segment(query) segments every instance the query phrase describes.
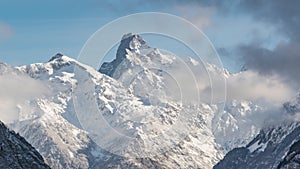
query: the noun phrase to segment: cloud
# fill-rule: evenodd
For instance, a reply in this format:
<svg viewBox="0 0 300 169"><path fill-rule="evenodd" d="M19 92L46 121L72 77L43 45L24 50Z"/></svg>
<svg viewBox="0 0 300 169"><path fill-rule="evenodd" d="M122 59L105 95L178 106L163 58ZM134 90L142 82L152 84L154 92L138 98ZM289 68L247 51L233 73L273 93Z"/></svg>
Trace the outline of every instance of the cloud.
<svg viewBox="0 0 300 169"><path fill-rule="evenodd" d="M270 79L274 82L274 77L281 82L276 85L282 85L289 86L290 89L294 88L294 92L299 89L300 79L300 54L300 11L298 8L300 1L286 1L276 0L271 2L267 1L250 1L243 0L234 2L224 1L212 1L206 4L201 1L197 3L193 1L194 8L201 6L214 9L218 16L222 16L223 18L235 16L235 19L237 15L242 18L252 18L255 22L255 24L261 23L265 25L269 25L273 30L267 30L273 32L270 36L272 42L267 43L274 43L271 48L266 46L261 38L268 32L263 32L264 34L257 34L251 33L252 40L249 43L244 41L236 44L234 52L230 54L235 56L236 60L239 60L247 69L251 70L251 73L242 73L251 77L247 82L242 85L246 85L247 83L252 84L252 80L261 79L259 80ZM262 85L256 87L268 92L274 93L266 88L268 85ZM224 49L220 52L228 51L230 49ZM286 86L282 90L286 91ZM238 23L242 23L239 20ZM281 95L277 93L279 97ZM242 89L240 92L243 93Z"/></svg>
<svg viewBox="0 0 300 169"><path fill-rule="evenodd" d="M0 120L6 123L11 123L11 122L19 120L20 112L22 108L24 112L25 111L30 111L26 113L35 113L30 105L30 101L47 93L49 90L46 85L42 82L38 80L33 79L25 75L12 73L6 73L0 76Z"/></svg>
<svg viewBox="0 0 300 169"><path fill-rule="evenodd" d="M173 7L177 14L179 12L181 15L182 16L186 18L194 24L201 29L211 26L212 22L211 19L212 15L215 11L215 8L211 7L206 7L191 5L177 5Z"/></svg>
<svg viewBox="0 0 300 169"><path fill-rule="evenodd" d="M13 35L13 31L10 25L6 24L7 23L0 22L0 40L8 38L12 36Z"/></svg>
<svg viewBox="0 0 300 169"><path fill-rule="evenodd" d="M271 2L265 1L250 1L242 0L239 5L242 8L247 12L251 14L256 18L254 19L260 20L264 22L268 22L278 26L279 30L283 33L284 33L289 37L294 40L295 40L299 41L300 37L299 30L300 32L300 10L299 12L300 1L295 1L289 0L287 1L275 0Z"/></svg>
<svg viewBox="0 0 300 169"><path fill-rule="evenodd" d="M280 76L294 87L299 89L300 80L299 76L300 72L300 66L299 68L300 60L300 11L297 7L300 5L300 1L291 1L291 2L276 0L271 2L265 1L248 1L242 0L237 6L242 9L241 11L250 15L258 21L271 24L277 29L277 33L285 36L288 40L284 42L279 43L271 50L264 47L260 44L260 41L256 41L248 44L242 44L237 47L238 54L242 62L244 62L246 67L251 70L256 71L261 74L266 76L275 75Z"/></svg>
<svg viewBox="0 0 300 169"><path fill-rule="evenodd" d="M263 76L253 71L243 71L245 72L238 73L231 76L227 79L227 99L230 100L234 99L238 100L242 100L261 101L275 105L281 105L285 102L291 99L295 94L293 89L279 77L275 75L269 76Z"/></svg>
<svg viewBox="0 0 300 169"><path fill-rule="evenodd" d="M275 74L266 76L261 74L256 71L249 70L233 74L224 75L225 72L221 69L209 64L204 65L197 61L198 64L193 64L190 59L186 61L186 66L182 63L175 65L172 69L172 74L177 83L180 87L183 94L188 101L197 99L197 91L198 89L201 101L208 103L212 102L216 104L223 101L230 102L233 100L246 100L258 103L266 106L266 108L277 107L281 107L283 103L289 101L295 97L296 93L293 87L280 76ZM214 98L215 99L211 100L212 93ZM210 72L208 77L208 75L206 71ZM179 90L175 88L174 91ZM188 66L189 70L185 67ZM225 77L225 80L221 80Z"/></svg>
<svg viewBox="0 0 300 169"><path fill-rule="evenodd" d="M233 100L245 100L250 101L266 106L265 108L277 107L281 107L282 104L292 99L295 95L295 90L279 76L275 75L265 76L258 73L254 71L249 70L238 73L229 75L226 78L226 86L222 85L223 81L213 80L216 79L221 79L222 73L216 72L211 72L212 83L214 83L213 94L215 98L223 98L223 95L227 98L225 100L228 104ZM205 102L209 102L211 93L211 87L209 81L206 76L200 76L198 82L198 87L200 90L201 100ZM226 94L224 94L224 87L226 87ZM188 84L192 84L191 82L187 82ZM200 75L197 72L196 76Z"/></svg>
<svg viewBox="0 0 300 169"><path fill-rule="evenodd" d="M264 75L271 75L276 74L280 76L285 80L290 82L294 87L299 87L300 81L299 75L300 73L300 66L299 68L300 60L300 43L296 42L288 43L280 44L273 50L269 50L254 44L239 46L239 52L242 57L242 60L246 63L246 67L250 69L254 70Z"/></svg>

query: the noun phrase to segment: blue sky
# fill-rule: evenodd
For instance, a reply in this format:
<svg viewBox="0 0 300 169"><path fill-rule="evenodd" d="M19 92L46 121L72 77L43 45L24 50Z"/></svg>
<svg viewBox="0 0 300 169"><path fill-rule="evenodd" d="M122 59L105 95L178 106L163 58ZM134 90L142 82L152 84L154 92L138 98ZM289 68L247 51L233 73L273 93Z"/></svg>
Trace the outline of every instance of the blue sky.
<svg viewBox="0 0 300 169"><path fill-rule="evenodd" d="M75 58L77 57L82 47L90 36L97 30L109 22L123 16L139 12L159 12L170 13L185 18L201 29L208 37L212 42L218 51L225 68L236 72L244 63L240 61L236 49L238 46L259 41L261 46L271 50L279 43L283 41L288 41L287 37L280 33L276 27L268 22L258 20L242 9L237 8L232 4L220 5L197 1L192 1L188 4L183 1L144 1L140 0L124 1L119 0L105 1L90 0L84 1L74 1L70 0L60 1L56 0L48 1L26 0L28 1L4 0L0 2L0 61L15 65L20 65L38 62L46 62L50 57L59 52ZM152 44L157 46L158 44Z"/></svg>

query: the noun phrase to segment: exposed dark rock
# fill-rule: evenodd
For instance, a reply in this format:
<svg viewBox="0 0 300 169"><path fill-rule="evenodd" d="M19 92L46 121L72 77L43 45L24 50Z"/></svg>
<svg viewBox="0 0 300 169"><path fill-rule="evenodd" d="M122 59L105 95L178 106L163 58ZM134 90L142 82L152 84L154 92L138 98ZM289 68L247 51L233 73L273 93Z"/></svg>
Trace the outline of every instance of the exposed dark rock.
<svg viewBox="0 0 300 169"><path fill-rule="evenodd" d="M46 169L51 168L46 164L45 163L43 157L22 137L18 134L17 134L13 131L8 129L1 121L0 123L0 168L3 169Z"/></svg>

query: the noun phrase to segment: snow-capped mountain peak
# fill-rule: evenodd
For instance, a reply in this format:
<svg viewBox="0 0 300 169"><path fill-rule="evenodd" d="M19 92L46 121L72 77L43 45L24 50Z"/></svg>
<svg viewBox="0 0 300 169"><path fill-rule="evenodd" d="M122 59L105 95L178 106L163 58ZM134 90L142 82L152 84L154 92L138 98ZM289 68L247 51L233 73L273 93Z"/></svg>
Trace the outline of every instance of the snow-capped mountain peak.
<svg viewBox="0 0 300 169"><path fill-rule="evenodd" d="M100 73L92 68L64 55L55 55L49 62L17 67L16 70L24 73L37 80L46 82L51 91L50 96L35 98L30 101L31 113L42 112L36 116L30 116L11 126L29 141L45 158L51 167L58 168L94 168L94 166L105 168L131 164L146 166L150 164L144 164L146 157L151 157L151 166L163 166L168 163L169 168L181 168L187 166L205 166L210 169L222 156L222 152L217 151L217 146L214 142L213 135L210 129L210 122L216 109L205 104L197 105L182 106L175 100L168 100L172 93L161 94L166 91L160 87L166 87L164 72L157 70L151 70L146 67L137 79L132 83L130 88L124 87L122 82ZM25 105L19 104L20 111L26 115ZM146 95L155 86L159 87L150 95ZM154 58L159 52L155 51L150 53ZM192 155L200 152L206 155ZM191 154L193 158L191 161L187 154ZM132 157L141 159L130 161ZM97 118L100 114L104 118ZM116 131L122 135L115 135ZM141 85L146 88L137 88ZM175 157L177 162L173 164ZM179 94L174 91L173 95ZM126 140L128 136L132 138ZM168 158L164 157L167 153ZM123 135L127 137L119 137Z"/></svg>
<svg viewBox="0 0 300 169"><path fill-rule="evenodd" d="M99 71L92 68L62 54L57 54L45 63L38 63L9 69L5 66L0 66L1 73L16 71L27 74L34 79L44 82L49 86L51 94L46 96L34 98L27 103L18 105L19 111L25 115L43 112L35 116L24 116L20 123L11 126L23 135L31 144L35 146L53 168L117 168L121 166L143 168L212 168L225 153L238 145L244 145L255 136L259 129L257 124L249 118L253 112L261 111L260 107L249 101L236 100L227 105L225 110L219 109L218 105L199 101L199 96L197 91L201 89L208 92L206 71L210 71L216 76L229 77L233 75L215 66L193 58L181 59L171 54L167 54L149 46L140 35L126 34L122 39L115 58L112 62L103 64Z"/></svg>
<svg viewBox="0 0 300 169"><path fill-rule="evenodd" d="M54 60L62 57L63 56L65 56L63 54L59 53L58 53L52 57L49 61L50 62Z"/></svg>
<svg viewBox="0 0 300 169"><path fill-rule="evenodd" d="M107 62L103 63L100 68L99 71L100 72L107 75L112 77L117 68L124 60L127 56L127 54L132 52L135 53L140 53L140 51L146 49L150 48L145 41L140 35L136 35L132 33L128 33L123 36L119 46L117 50L116 59L109 63Z"/></svg>
<svg viewBox="0 0 300 169"><path fill-rule="evenodd" d="M125 34L122 38L120 46L117 52L117 53L117 57L121 57L122 56L122 52L121 51L125 51L123 50L128 49L132 51L138 51L140 49L144 49L149 48L149 47L144 39L139 35L131 33L127 33L129 34ZM120 53L118 53L119 52L120 50Z"/></svg>

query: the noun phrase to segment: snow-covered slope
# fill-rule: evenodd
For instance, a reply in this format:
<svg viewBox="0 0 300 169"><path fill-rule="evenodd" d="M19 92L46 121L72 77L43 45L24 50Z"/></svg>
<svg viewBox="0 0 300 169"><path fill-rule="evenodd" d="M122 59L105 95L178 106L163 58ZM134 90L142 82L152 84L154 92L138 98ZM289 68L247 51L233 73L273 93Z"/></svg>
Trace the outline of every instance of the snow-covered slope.
<svg viewBox="0 0 300 169"><path fill-rule="evenodd" d="M300 101L300 96L298 98L290 102L285 103L282 110L284 113L280 118L270 124L266 124L264 128L261 129L259 134L245 146L236 148L231 151L214 167L215 169L232 168L245 168L250 169L254 168L277 169L285 168L296 169L300 167L299 154L300 150L299 146L300 136L300 124L299 119L295 118L299 115Z"/></svg>
<svg viewBox="0 0 300 169"><path fill-rule="evenodd" d="M32 98L25 103L18 104L19 118L20 122L9 125L27 139L43 156L52 168L176 168L211 168L222 158L224 153L237 146L244 145L256 135L260 128L254 121L248 119L248 114L257 111L261 111L260 107L249 101L234 101L226 107L225 112L220 105L210 103L208 84L209 80L206 71L210 71L214 76L229 77L229 73L225 71L207 63L201 63L191 58L182 60L170 54L163 53L156 49L149 47L145 41L138 35L129 34L124 36L118 49L116 59L110 63L104 63L100 69L101 74L96 70L64 55L58 54L45 63L39 63L18 67L0 66L1 73L14 72L27 75L45 85L49 92L41 96ZM198 90L203 91L200 99ZM200 77L192 77L193 73Z"/></svg>
<svg viewBox="0 0 300 169"><path fill-rule="evenodd" d="M174 56L165 54L163 54L157 49L149 47L140 35L127 34L123 37L116 56L116 59L109 63L104 63L99 70L100 72L110 76L119 81L126 87L130 88L135 96L139 97L146 104L158 104L173 101L179 102L180 100L185 101L188 94L195 100L197 99L197 91L195 84L189 84L190 91L196 94L192 95L186 91L180 91L182 90L187 90L179 76L185 73L185 81L195 82L192 76L188 76L191 73L182 68L185 64ZM108 73L108 68L114 68ZM181 71L177 69L181 67Z"/></svg>
<svg viewBox="0 0 300 169"><path fill-rule="evenodd" d="M45 83L51 91L49 95L37 98L30 101L32 108L30 113L23 109L23 105L19 104L20 118L21 122L10 125L29 141L44 157L52 168L93 168L125 166L135 166L139 168L149 167L168 168L182 168L189 166L193 168L203 166L210 169L222 156L222 152L219 152L209 125L216 107L205 105L184 107L172 102L158 105L147 104L142 100L134 95L130 89L126 88L119 82L93 69L65 56L59 54L46 63L39 63L19 67L12 71L23 72L40 81ZM98 121L94 116L96 112L92 110L102 113L108 123L117 131L135 138L134 142L130 144L123 143L109 142L112 137L107 137L111 129L107 128L98 130L107 135L100 135L104 142L97 143L97 136L90 138L88 134L90 123L93 128ZM184 109L186 114L191 114L184 122L176 123L178 113ZM82 107L86 116L77 116L74 107L74 99L77 104L84 104L76 108ZM119 148L126 153L119 154L118 149L109 149L104 145L108 143ZM186 122L190 125L179 130L168 130L173 127L178 129L178 125ZM82 128L79 121L91 121ZM97 107L89 107L95 99ZM140 150L134 150L138 144ZM26 112L32 115L27 117ZM145 154L140 155L141 151ZM111 152L121 155L116 155Z"/></svg>
<svg viewBox="0 0 300 169"><path fill-rule="evenodd" d="M0 120L0 168L7 169L22 169L26 168L37 169L48 169L49 167L45 163L43 158L25 139L11 130L9 130Z"/></svg>
<svg viewBox="0 0 300 169"><path fill-rule="evenodd" d="M104 63L99 70L102 73L106 74L119 81L126 87L132 91L134 95L140 98L145 104L158 105L174 102L183 106L206 104L206 107L216 107L208 116L213 116L213 120L206 119L208 128L213 132L216 141L225 153L235 147L244 145L252 139L253 139L263 125L251 116L265 110L258 104L248 100L228 100L225 107L217 102L211 100L212 95L217 95L223 92L222 87L222 81L217 80L222 78L226 79L234 76L227 71L205 62L198 61L191 57L185 58L177 57L171 54L161 52L155 48L151 48L140 35L128 34L123 37L115 59L109 63ZM212 89L211 83L215 83L216 87ZM214 94L212 94L212 90L216 90ZM189 110L195 112L198 110ZM218 82L220 85L218 88Z"/></svg>
<svg viewBox="0 0 300 169"><path fill-rule="evenodd" d="M291 169L296 169L299 164L296 159L297 159L296 154L299 150L299 147L297 147L297 143L300 139L300 127L299 123L289 123L288 122L272 127L268 127L261 130L259 134L245 147L236 148L231 151L214 167L215 169L232 168L244 168L248 169L257 168L271 169L282 168L289 165ZM295 162L292 158L294 158Z"/></svg>
<svg viewBox="0 0 300 169"><path fill-rule="evenodd" d="M257 116L256 118L252 117L262 114L258 112L263 112L264 108L250 101L243 100L237 101L238 100L233 100L226 104L224 111L218 111L215 115L212 122L215 138L216 136L216 142L221 145L222 149L226 152L231 150L234 148L246 145L249 142L258 134L261 126L264 125L260 123L264 120L257 120Z"/></svg>
<svg viewBox="0 0 300 169"><path fill-rule="evenodd" d="M86 132L78 128L79 124L76 120L71 98L72 94L72 85L77 82L73 77L73 68L76 62L71 59L65 58L65 61L62 55L58 54L51 62L34 64L16 68L20 71L26 73L32 77L45 83L50 91L51 91L49 95L31 100L32 111L31 114L38 113L32 117L36 118L30 118L20 119L20 122L12 125L11 126L29 141L41 153L52 168L88 168L90 158L92 158L88 149L90 144L92 144ZM30 113L23 109L23 105L19 104L19 113L21 117Z"/></svg>

